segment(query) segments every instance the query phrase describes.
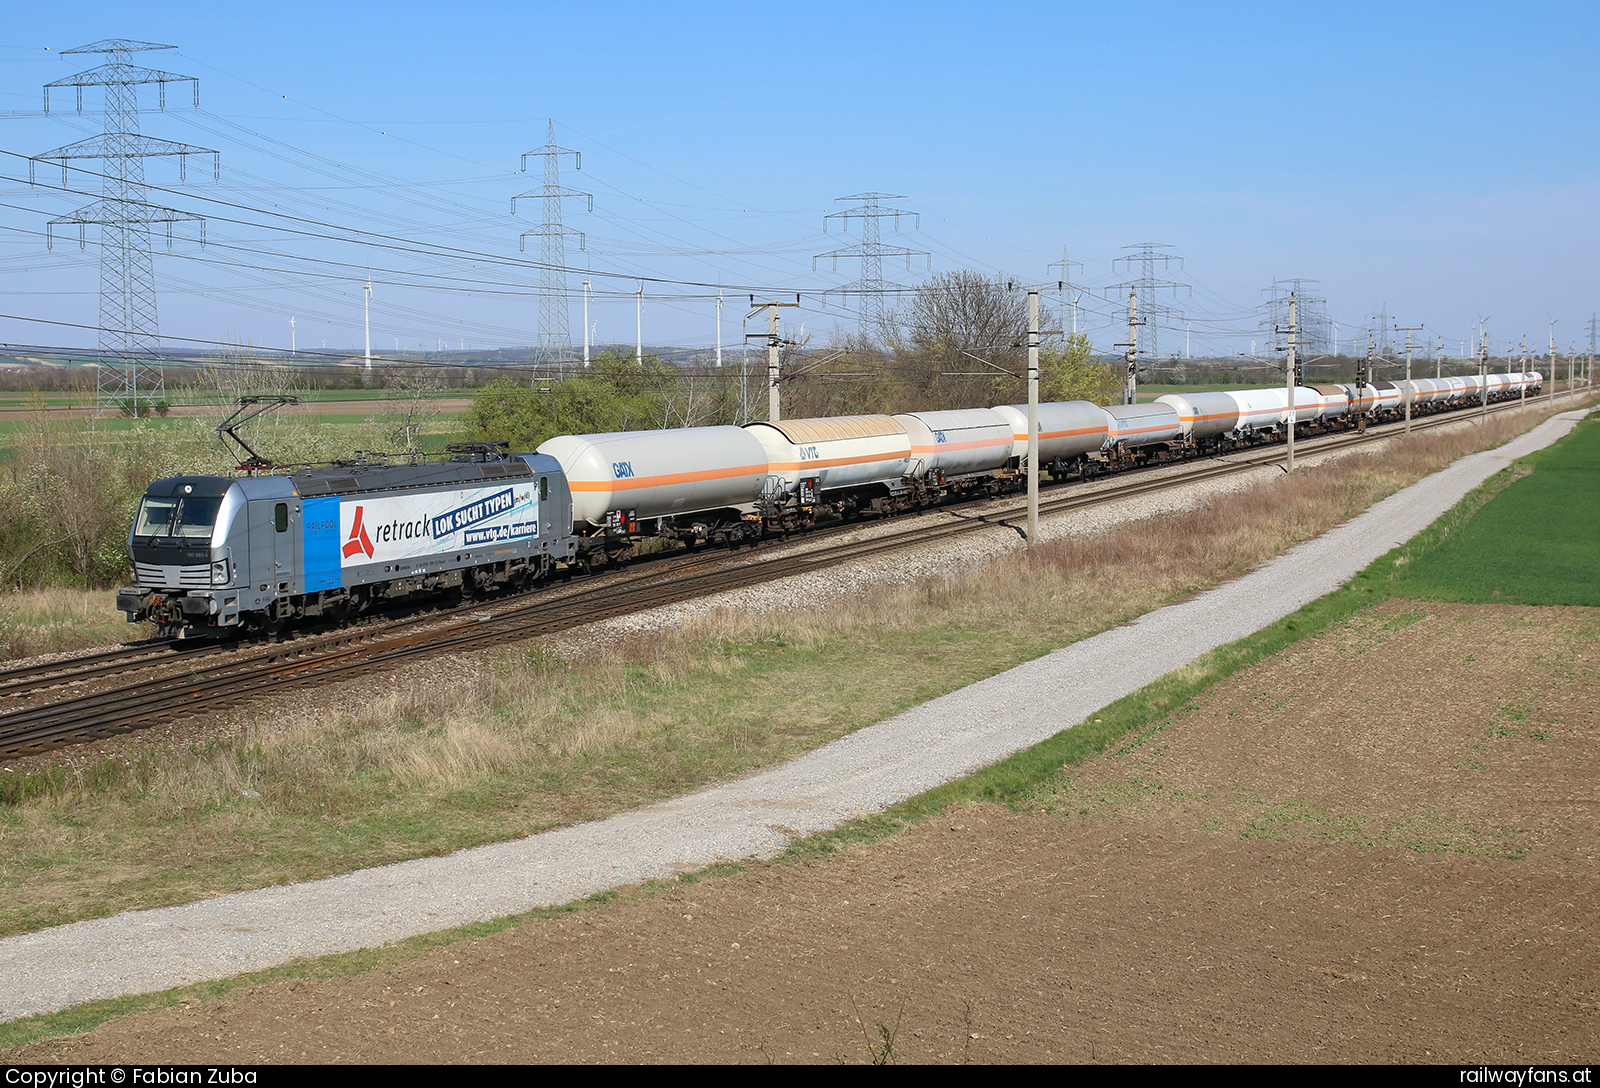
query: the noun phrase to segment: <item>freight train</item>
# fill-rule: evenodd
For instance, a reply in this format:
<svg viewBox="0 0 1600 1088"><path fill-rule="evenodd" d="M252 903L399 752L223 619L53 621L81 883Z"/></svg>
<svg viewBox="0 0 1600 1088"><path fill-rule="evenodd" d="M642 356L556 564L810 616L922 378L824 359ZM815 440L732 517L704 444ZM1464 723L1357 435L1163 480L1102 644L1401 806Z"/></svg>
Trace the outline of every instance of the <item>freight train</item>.
<svg viewBox="0 0 1600 1088"><path fill-rule="evenodd" d="M734 545L805 528L824 518L846 519L926 508L953 496L999 495L1027 471L1027 406L1003 405L992 408L757 422L746 425L555 437L531 453L507 451L502 444L458 444L440 460L391 465L381 456L286 472L253 458L247 476L177 476L152 482L140 502L129 537L133 585L118 592L117 603L130 622L153 621L164 638L277 631L300 620L342 621L383 602L442 592L471 596L527 586L562 572L625 563L642 538ZM1038 406L1039 467L1060 479L1191 457L1280 439L1290 425L1287 389L1161 395L1152 403L1103 407L1079 400ZM1480 402L1536 393L1542 376L1534 374L1296 387L1293 414L1296 433L1314 433L1399 416Z"/></svg>

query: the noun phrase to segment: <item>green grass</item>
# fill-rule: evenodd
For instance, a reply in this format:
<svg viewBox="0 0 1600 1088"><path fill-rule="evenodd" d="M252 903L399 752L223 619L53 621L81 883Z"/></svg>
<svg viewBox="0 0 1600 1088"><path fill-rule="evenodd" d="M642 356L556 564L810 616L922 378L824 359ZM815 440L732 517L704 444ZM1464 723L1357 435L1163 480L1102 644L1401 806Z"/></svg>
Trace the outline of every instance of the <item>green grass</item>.
<svg viewBox="0 0 1600 1088"><path fill-rule="evenodd" d="M1457 602L1600 606L1600 420L1588 419L1558 443L1521 461L1528 473L1473 510L1423 554L1403 557L1390 578L1391 593L1405 598Z"/></svg>

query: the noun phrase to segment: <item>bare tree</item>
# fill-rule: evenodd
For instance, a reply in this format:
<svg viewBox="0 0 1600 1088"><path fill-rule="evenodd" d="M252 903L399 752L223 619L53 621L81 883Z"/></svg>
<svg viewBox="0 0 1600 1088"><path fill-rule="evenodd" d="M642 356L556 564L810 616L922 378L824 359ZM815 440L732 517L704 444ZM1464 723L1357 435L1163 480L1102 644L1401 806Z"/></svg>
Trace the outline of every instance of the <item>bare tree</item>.
<svg viewBox="0 0 1600 1088"><path fill-rule="evenodd" d="M395 371L388 376L386 386L391 401L396 402L395 410L381 416L375 415L367 420L369 430L376 432L385 445L396 446L407 454L419 451L422 432L441 417L437 402L444 388L443 378L435 368L421 367Z"/></svg>
<svg viewBox="0 0 1600 1088"><path fill-rule="evenodd" d="M906 314L896 316L906 332L895 348L895 366L903 381L911 385L912 398L927 408L967 407L995 402L996 380L987 373L1018 372L1025 363L1027 316L1026 293L1005 276L988 277L975 271L959 270L936 275L920 287Z"/></svg>

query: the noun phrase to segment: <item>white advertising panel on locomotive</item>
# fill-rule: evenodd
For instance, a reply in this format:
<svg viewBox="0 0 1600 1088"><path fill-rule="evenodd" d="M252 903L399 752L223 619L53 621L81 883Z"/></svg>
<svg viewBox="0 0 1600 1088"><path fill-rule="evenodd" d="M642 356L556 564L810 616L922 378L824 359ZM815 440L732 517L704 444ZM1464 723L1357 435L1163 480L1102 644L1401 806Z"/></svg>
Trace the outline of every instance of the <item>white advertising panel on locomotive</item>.
<svg viewBox="0 0 1600 1088"><path fill-rule="evenodd" d="M456 548L469 548L537 537L538 505L536 485L530 480L512 487L500 485L424 495L348 497L340 501L341 563L344 567L431 555Z"/></svg>

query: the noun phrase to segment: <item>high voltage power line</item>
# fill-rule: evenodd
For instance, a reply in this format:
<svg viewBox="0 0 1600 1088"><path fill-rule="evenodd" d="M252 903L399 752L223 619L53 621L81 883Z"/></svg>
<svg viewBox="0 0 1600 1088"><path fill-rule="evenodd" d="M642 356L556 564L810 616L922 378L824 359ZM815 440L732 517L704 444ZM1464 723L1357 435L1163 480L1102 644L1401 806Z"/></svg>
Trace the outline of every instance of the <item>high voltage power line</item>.
<svg viewBox="0 0 1600 1088"><path fill-rule="evenodd" d="M564 253L553 259L543 249L550 238L541 227L528 233L541 237L541 260L517 259L482 247L494 241L490 235L500 227L489 209L450 198L425 184L389 179L294 146L241 125L229 118L197 110L172 117L221 136L222 125L280 150L263 152L290 164L312 170L331 179L357 178L366 179L350 188L385 192L416 207L462 216L460 223L432 223L397 215L311 191L280 186L264 178L258 191L235 186L224 187L240 198L231 200L192 191L183 192L187 200L205 202L208 216L162 207L147 200L130 202L145 214L173 212L184 218L164 222L201 221L206 218L250 231L267 231L283 238L360 246L364 254L376 251L383 256L426 262L423 267L372 269L395 286L417 291L492 294L518 298L540 294L539 347L548 352L553 344L571 341L560 333L566 311L564 299L552 308L549 321L545 319L545 303L565 288L565 276L574 272L620 285L609 290L602 284L592 297L614 301L634 298L633 284L644 282L655 289L645 297L654 305L679 307L712 300L721 291L742 294L748 292L762 296L793 293L821 300L821 308L805 307L804 314L829 315L828 294L855 301L858 314L871 310L882 311L885 293L893 293L881 277L881 256L918 255L933 258L927 250L902 250L898 247L883 247L879 239L866 237L860 245L820 257L846 256L861 259L861 277L839 287L803 284L798 287L781 273L770 278L756 277L730 282L727 277L709 278L664 276L639 270L580 268L567 265ZM212 281L202 285L206 292L219 292L246 305L265 308L250 292L291 289L307 276L326 283L358 284L364 277L367 262L302 252L282 251L267 243L250 244L249 239L212 239L210 250L240 258L232 263L204 254L178 252L178 258L212 269L229 269L255 284L223 288ZM816 248L792 242L751 247L676 214L661 202L628 196L633 201L698 230L704 230L732 243L727 250L695 249L643 222L617 217L622 228L640 240L607 239L616 252L608 254L618 266L631 264L630 257L666 256L698 259L735 256L768 256L803 253ZM1145 251L1135 258L1147 266L1135 281L1123 286L1152 296L1158 288L1198 290L1213 301L1213 312L1189 315L1198 335L1215 337L1247 335L1257 314L1235 310L1233 303L1198 285L1156 280ZM366 229L314 214L296 214L278 207L264 208L241 196L250 191L270 192L292 207L337 206L356 219L372 223L405 223L410 238L389 229ZM1150 338L1140 349L1154 357L1158 330L1165 334L1178 311L1162 315L1153 304L1154 298L1147 297L1141 306L1140 339ZM1109 299L1102 304L1086 291L1080 315L1097 330L1118 324L1120 305ZM913 215L917 212L882 208L867 198L890 199L882 194L863 194L850 200L860 201L859 211ZM408 321L434 320L434 314L389 304L384 311ZM111 169L98 173L73 164L72 171L89 179L99 178L103 193L119 171ZM491 336L517 337L525 335L520 329L468 322ZM414 234L425 230L437 238L461 239L468 244L456 245L419 239ZM545 217L545 225L559 228L558 238L575 235L560 222L558 200L555 220ZM336 306L351 297L348 292L333 292L323 296ZM185 148L185 153L216 154L211 149L171 144L170 148ZM181 191L147 184L146 194L176 193ZM538 271L539 287L520 281L522 275ZM740 204L696 185L703 192L736 208ZM502 173L458 181L490 183ZM933 240L929 247L942 254L956 251ZM103 316L99 328L117 328L118 322ZM1305 326L1307 299L1301 291L1301 324ZM1386 316L1374 332L1380 337L1386 333L1388 322ZM876 227L878 217L861 216L864 226ZM346 319L331 315L316 315L338 325ZM101 240L102 267L111 247ZM64 185L45 188L64 193L75 192ZM956 255L969 263L987 264L960 253ZM319 111L343 123L357 124L325 111ZM189 81L190 77L173 75L167 82ZM546 184L559 186L559 178L547 175ZM30 214L37 210L2 204ZM319 165L308 166L296 159L315 160ZM874 257L880 275L870 275ZM12 267L10 259L0 259L0 267ZM19 159L30 158L11 152L3 153ZM911 290L906 285L894 284L896 290ZM554 146L553 127L547 147ZM545 195L538 189L527 197ZM55 222L73 223L68 216ZM1216 312L1218 302L1228 312ZM128 131L129 125L121 124L118 131ZM21 178L5 178L21 185ZM65 175L66 160L59 159ZM599 239L591 231L587 240ZM1090 277L1087 287L1099 277ZM478 164L493 170L492 164Z"/></svg>

